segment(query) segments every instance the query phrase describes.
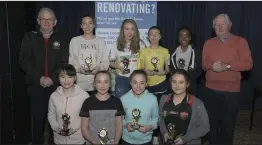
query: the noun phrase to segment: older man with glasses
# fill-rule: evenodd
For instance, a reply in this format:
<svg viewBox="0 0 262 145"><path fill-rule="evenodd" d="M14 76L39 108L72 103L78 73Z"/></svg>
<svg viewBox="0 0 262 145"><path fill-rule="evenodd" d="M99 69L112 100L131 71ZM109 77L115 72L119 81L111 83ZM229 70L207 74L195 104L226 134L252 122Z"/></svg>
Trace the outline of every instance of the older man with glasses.
<svg viewBox="0 0 262 145"><path fill-rule="evenodd" d="M203 68L206 73L206 87L204 102L208 112L210 121L210 144L233 144L233 139L236 120L238 110L238 106L240 97L241 75L241 71L248 71L252 68L253 64L249 47L247 41L243 38L230 33L230 29L232 25L230 18L227 14L219 14L213 21L213 27L217 36L206 41L203 48L202 65Z"/></svg>
<svg viewBox="0 0 262 145"><path fill-rule="evenodd" d="M47 114L49 97L53 91L57 88L57 76L56 71L59 66L59 64L68 62L69 53L68 44L58 33L56 29L54 29L57 23L56 17L53 11L49 8L42 8L39 12L37 21L40 27L37 31L31 31L26 33L23 39L21 47L19 62L21 67L26 74L26 81L28 92L29 97L30 95L30 103L32 119L32 144L42 144L44 141L44 132ZM52 138L48 143L53 143ZM51 133L50 137L54 136Z"/></svg>

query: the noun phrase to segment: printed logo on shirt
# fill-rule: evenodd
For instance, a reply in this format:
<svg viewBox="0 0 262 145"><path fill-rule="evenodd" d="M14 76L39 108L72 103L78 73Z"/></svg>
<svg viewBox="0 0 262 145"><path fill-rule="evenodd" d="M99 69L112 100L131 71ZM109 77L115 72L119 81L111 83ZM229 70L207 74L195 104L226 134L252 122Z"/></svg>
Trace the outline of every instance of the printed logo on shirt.
<svg viewBox="0 0 262 145"><path fill-rule="evenodd" d="M120 65L121 67L125 67L125 65L128 69L130 65L126 65L127 62L125 61L129 61L129 64L133 62L137 62L137 59L134 59L138 57L134 57L133 55L127 55L125 56L120 56Z"/></svg>
<svg viewBox="0 0 262 145"><path fill-rule="evenodd" d="M91 49L96 50L100 47L99 46L98 44L80 44L80 48L83 49Z"/></svg>
<svg viewBox="0 0 262 145"><path fill-rule="evenodd" d="M179 113L175 111L170 111L169 114L172 114L177 115Z"/></svg>
<svg viewBox="0 0 262 145"><path fill-rule="evenodd" d="M60 43L57 41L56 40L53 44L53 49L60 49Z"/></svg>
<svg viewBox="0 0 262 145"><path fill-rule="evenodd" d="M188 113L186 112L180 112L180 115L181 119L186 120L188 119Z"/></svg>

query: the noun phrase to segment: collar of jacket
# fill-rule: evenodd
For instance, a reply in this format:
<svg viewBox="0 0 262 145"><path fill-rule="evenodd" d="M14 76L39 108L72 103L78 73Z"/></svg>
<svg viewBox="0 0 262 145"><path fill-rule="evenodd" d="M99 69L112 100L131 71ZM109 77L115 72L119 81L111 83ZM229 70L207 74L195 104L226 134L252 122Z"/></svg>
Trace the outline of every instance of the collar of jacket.
<svg viewBox="0 0 262 145"><path fill-rule="evenodd" d="M53 31L50 37L51 39L52 36L57 34L58 30L54 27ZM42 31L41 33L40 27L37 27L37 34L41 36L43 36Z"/></svg>

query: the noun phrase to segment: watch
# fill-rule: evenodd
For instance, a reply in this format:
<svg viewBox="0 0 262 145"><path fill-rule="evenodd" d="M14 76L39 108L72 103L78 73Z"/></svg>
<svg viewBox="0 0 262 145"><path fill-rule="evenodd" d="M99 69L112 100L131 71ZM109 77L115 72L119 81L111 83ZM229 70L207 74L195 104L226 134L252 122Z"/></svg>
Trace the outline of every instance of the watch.
<svg viewBox="0 0 262 145"><path fill-rule="evenodd" d="M229 64L226 66L228 71L229 70L231 69L231 65Z"/></svg>

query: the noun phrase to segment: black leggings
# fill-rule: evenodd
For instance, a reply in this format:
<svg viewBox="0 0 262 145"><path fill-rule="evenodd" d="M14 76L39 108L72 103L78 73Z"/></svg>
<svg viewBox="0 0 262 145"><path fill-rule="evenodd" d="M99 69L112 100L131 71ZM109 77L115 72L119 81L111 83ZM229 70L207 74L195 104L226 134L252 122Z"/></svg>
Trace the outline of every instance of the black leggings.
<svg viewBox="0 0 262 145"><path fill-rule="evenodd" d="M158 103L158 105L162 96L168 94L169 90L168 89L168 84L167 80L164 81L154 86L151 86L147 87L147 90L151 93L155 95L157 97ZM157 127L153 132L153 137L159 137L160 133L160 128L158 125Z"/></svg>

